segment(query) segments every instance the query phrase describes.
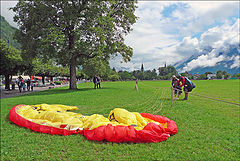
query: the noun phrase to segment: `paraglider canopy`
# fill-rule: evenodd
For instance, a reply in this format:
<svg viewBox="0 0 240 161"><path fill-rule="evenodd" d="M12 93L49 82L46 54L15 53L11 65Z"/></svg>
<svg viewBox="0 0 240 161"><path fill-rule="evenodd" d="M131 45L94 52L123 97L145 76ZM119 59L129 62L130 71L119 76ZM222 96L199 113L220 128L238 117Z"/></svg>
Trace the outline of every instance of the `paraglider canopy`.
<svg viewBox="0 0 240 161"><path fill-rule="evenodd" d="M70 110L74 110L79 109L75 106L55 105L42 104L40 105L19 105L15 106L10 110L9 115L9 119L15 123L19 125L33 130L39 132L48 133L54 135L61 135L80 134L86 136L90 140L94 140L98 141L105 140L112 142L159 142L167 139L169 136L177 133L177 126L175 122L165 117L158 115L154 115L147 113L130 112L125 109L120 108L116 108L112 110L109 114L108 118L106 118L102 115L96 114L89 116L85 116L79 113L69 112Z"/></svg>

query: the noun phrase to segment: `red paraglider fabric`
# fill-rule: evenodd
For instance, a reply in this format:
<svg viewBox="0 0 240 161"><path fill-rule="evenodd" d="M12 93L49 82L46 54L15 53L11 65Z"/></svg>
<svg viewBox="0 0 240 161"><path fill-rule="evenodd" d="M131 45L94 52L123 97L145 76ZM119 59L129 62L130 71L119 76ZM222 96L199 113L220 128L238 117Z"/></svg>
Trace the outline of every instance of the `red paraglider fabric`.
<svg viewBox="0 0 240 161"><path fill-rule="evenodd" d="M98 141L106 140L110 142L114 142L118 143L123 142L145 143L154 142L160 142L166 140L170 135L166 133L165 132L162 126L163 125L157 125L153 123L150 123L145 126L143 130L136 130L134 127L130 126L113 126L110 124L96 128L92 130L85 130L84 128L84 134L89 140L93 140Z"/></svg>
<svg viewBox="0 0 240 161"><path fill-rule="evenodd" d="M19 115L16 111L16 107L24 106L26 105L17 105L13 107L12 108L9 113L9 119L16 124L20 126L25 127L34 131L38 132L47 133L53 135L68 135L75 134L79 133L82 134L82 130L81 132L79 131L68 130L59 128L37 124L26 119Z"/></svg>
<svg viewBox="0 0 240 161"><path fill-rule="evenodd" d="M52 135L64 135L79 134L84 135L87 139L91 140L100 141L106 140L106 141L119 143L122 142L147 143L154 142L160 142L165 140L172 135L176 134L178 130L175 122L165 117L158 115L154 115L147 113L141 113L141 116L155 121L161 123L167 123L167 128L163 128L161 124L158 125L154 123L149 123L141 130L137 130L132 126L123 126L119 125L115 126L109 124L105 126L101 126L91 130L85 129L79 130L66 130L63 125L62 128L59 128L43 125L38 124L26 119L18 114L15 109L17 107L26 106L24 105L18 105L11 108L9 115L9 119L16 124L33 130L33 131L51 134Z"/></svg>
<svg viewBox="0 0 240 161"><path fill-rule="evenodd" d="M162 123L167 123L167 128L165 130L166 133L172 135L176 134L178 131L177 127L176 122L175 122L171 120L166 117L165 117L158 115L153 115L149 113L140 113L142 117L148 118L157 122Z"/></svg>

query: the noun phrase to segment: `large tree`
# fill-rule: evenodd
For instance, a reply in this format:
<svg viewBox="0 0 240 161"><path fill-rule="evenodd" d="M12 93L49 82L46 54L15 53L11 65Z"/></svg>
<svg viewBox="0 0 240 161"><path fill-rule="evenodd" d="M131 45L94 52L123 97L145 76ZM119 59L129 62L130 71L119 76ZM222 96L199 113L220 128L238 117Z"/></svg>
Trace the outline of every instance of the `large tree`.
<svg viewBox="0 0 240 161"><path fill-rule="evenodd" d="M12 9L16 14L14 18L15 22L17 22L20 30L16 35L16 37L21 44L24 52L29 58L34 57L38 54L44 55L46 58L53 57L56 59L59 64L70 66L70 89L76 89L76 67L87 59L96 58L108 60L113 55L121 54L124 60L125 61L129 61L132 55L132 48L124 44L124 36L132 30L131 26L136 22L136 17L134 14L136 7L136 1L132 1L116 0L112 1L68 0L57 0L53 1L43 0L30 0L28 1L20 0L18 4Z"/></svg>
<svg viewBox="0 0 240 161"><path fill-rule="evenodd" d="M26 68L26 66L23 61L21 56L21 52L15 48L11 46L7 45L7 43L1 39L0 40L0 55L1 53L0 62L0 75L4 75L5 79L5 88L9 90L10 90L10 86L11 76L18 73L19 72L23 72Z"/></svg>
<svg viewBox="0 0 240 161"><path fill-rule="evenodd" d="M127 71L119 71L118 74L120 76L121 80L128 80L132 79L131 73Z"/></svg>
<svg viewBox="0 0 240 161"><path fill-rule="evenodd" d="M175 67L171 66L166 66L168 67L160 67L158 68L159 72L160 77L161 76L165 76L170 73L173 75L176 75L177 71L176 71Z"/></svg>
<svg viewBox="0 0 240 161"><path fill-rule="evenodd" d="M109 62L108 61L94 58L93 59L87 60L87 61L83 63L82 68L83 66L83 71L89 78L93 78L95 76L93 75L98 75L102 78L107 79L109 72L110 74L111 69L109 65Z"/></svg>
<svg viewBox="0 0 240 161"><path fill-rule="evenodd" d="M31 74L29 75L41 76L42 78L42 83L45 84L45 77L48 76L46 77L51 77L58 76L63 73L64 69L61 68L63 67L56 67L58 66L54 65L54 61L50 59L51 60L46 61L42 61L44 60L40 58L36 58L32 61L32 65Z"/></svg>
<svg viewBox="0 0 240 161"><path fill-rule="evenodd" d="M224 74L223 73L220 69L218 72L217 70L216 77L218 79L222 79Z"/></svg>

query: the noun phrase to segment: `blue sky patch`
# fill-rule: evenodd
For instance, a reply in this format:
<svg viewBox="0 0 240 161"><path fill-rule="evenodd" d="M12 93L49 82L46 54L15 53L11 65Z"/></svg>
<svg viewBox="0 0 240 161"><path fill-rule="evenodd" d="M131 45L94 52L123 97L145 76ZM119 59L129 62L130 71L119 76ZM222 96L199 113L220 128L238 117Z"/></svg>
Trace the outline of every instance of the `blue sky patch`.
<svg viewBox="0 0 240 161"><path fill-rule="evenodd" d="M166 6L162 12L163 17L172 17L173 10L174 12L177 8L177 6L178 5L175 4L171 5L167 7Z"/></svg>

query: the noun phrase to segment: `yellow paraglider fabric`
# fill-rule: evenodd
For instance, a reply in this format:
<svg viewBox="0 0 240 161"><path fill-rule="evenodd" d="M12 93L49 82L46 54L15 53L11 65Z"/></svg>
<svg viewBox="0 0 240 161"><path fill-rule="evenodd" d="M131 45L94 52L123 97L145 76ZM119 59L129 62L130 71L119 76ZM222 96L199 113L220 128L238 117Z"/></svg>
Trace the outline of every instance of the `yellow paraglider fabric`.
<svg viewBox="0 0 240 161"><path fill-rule="evenodd" d="M176 134L178 131L176 123L166 117L158 115L153 115L149 113L144 113L130 112L124 109L120 108L116 108L112 110L107 118L102 115L96 114L89 116L85 116L79 113L69 112L71 110L75 110L79 109L75 106L69 106L54 104L56 105L41 104L39 105L17 105L11 108L9 112L9 119L16 124L20 126L25 127L34 131L43 133L47 133L53 135L68 135L77 134L84 135L87 139L91 140L100 141L106 140L106 141L119 143L122 142L146 143L153 142L159 142L163 141L167 139L172 135Z"/></svg>
<svg viewBox="0 0 240 161"><path fill-rule="evenodd" d="M85 116L79 113L69 112L71 110L75 110L79 109L75 106L69 106L54 104L55 105L43 104L38 105L27 105L23 108L19 108L15 111L21 116L35 123L43 125L51 126L59 128L63 128L70 130L83 129L87 129L91 130L102 126L110 124L114 126L118 125L127 126L133 126L137 130L142 130L149 122L154 123L158 125L161 124L164 128L168 128L166 123L160 123L152 120L148 118L142 117L140 113L136 112L130 112L124 109L120 108L116 108L112 110L107 118L102 115L96 114L89 116Z"/></svg>

